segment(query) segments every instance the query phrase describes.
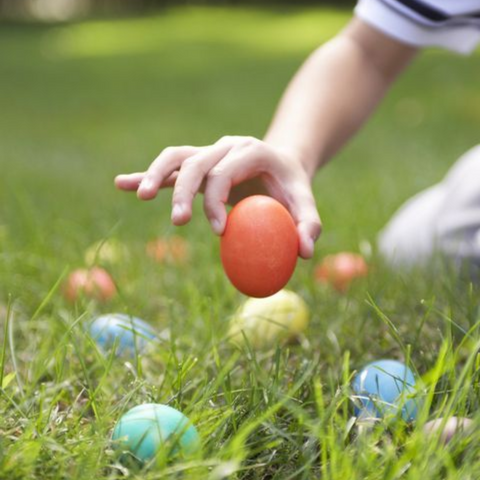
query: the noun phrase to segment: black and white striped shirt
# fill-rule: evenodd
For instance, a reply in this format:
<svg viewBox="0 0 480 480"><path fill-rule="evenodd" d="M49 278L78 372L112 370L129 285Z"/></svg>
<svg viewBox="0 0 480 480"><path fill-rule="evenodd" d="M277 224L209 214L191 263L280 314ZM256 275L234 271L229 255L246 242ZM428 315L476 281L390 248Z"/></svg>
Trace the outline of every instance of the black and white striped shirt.
<svg viewBox="0 0 480 480"><path fill-rule="evenodd" d="M461 53L470 53L480 41L480 0L359 0L355 10L356 15L367 23L378 29L384 33L405 43L421 47L436 46L446 48Z"/></svg>

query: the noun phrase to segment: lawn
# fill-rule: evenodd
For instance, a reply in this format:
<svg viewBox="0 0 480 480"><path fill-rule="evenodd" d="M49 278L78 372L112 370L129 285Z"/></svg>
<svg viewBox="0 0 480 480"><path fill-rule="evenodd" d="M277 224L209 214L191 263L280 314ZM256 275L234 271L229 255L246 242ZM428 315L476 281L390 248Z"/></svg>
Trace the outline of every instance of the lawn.
<svg viewBox="0 0 480 480"><path fill-rule="evenodd" d="M309 52L335 34L348 20L350 12L330 10L172 9L154 16L111 20L93 20L71 25L0 25L0 335L0 479L230 478L245 479L480 479L478 433L443 447L421 432L426 420L451 414L479 418L479 288L449 272L392 272L375 255L375 236L395 210L411 195L441 179L458 155L477 143L480 107L478 53L468 59L436 50L421 55L392 91L367 127L317 177L314 190L325 227L313 261L301 261L288 287L304 297L312 314L309 328L298 344L261 351L235 348L227 341L228 321L244 299L228 282L221 267L218 240L210 231L198 201L193 222L177 230L169 222L170 197L167 191L148 204L113 189L114 174L144 169L161 149L172 144L209 144L226 133L262 136L284 86ZM109 440L115 423L125 410L144 402L166 403L182 411L195 423L202 439L202 452L192 460L167 462L163 457L147 469L124 468ZM383 421L364 429L353 420L351 378L364 364L383 357L405 361L422 378L420 415L415 424ZM85 250L97 240L116 237L128 246L130 258L109 268L120 294L107 304L65 302L60 285L70 270L83 266ZM121 311L146 319L159 333L161 344L147 354L128 361L99 353L83 327L94 314ZM326 254L346 250L367 252L372 248L371 274L343 295L313 282L313 268ZM145 254L145 244L154 237L180 235L189 242L190 260L183 264L155 264Z"/></svg>

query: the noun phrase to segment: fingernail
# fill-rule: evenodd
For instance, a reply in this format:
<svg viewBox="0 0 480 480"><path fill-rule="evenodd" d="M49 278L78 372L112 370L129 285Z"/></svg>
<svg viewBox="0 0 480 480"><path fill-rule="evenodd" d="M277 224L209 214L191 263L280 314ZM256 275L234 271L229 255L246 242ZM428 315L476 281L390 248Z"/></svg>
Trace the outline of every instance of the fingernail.
<svg viewBox="0 0 480 480"><path fill-rule="evenodd" d="M213 230L217 235L221 235L223 231L222 226L219 220L215 219L212 219L211 221L211 225Z"/></svg>
<svg viewBox="0 0 480 480"><path fill-rule="evenodd" d="M177 219L183 215L184 209L180 204L175 204L172 211L172 218L173 220Z"/></svg>
<svg viewBox="0 0 480 480"><path fill-rule="evenodd" d="M310 238L307 238L306 243L306 245L309 250L313 255L314 250L314 246L315 242L314 239Z"/></svg>

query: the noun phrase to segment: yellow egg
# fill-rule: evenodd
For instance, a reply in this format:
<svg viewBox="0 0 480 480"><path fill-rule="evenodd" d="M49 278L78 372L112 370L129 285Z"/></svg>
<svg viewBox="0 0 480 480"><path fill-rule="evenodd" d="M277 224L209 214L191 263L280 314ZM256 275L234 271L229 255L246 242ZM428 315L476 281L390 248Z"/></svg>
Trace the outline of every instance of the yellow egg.
<svg viewBox="0 0 480 480"><path fill-rule="evenodd" d="M286 290L282 290L271 296L264 298L251 298L244 303L231 320L229 335L230 341L238 345L243 344L246 337L253 348L268 348L295 338L307 328L309 320L309 313L307 305L300 296L293 292Z"/></svg>
<svg viewBox="0 0 480 480"><path fill-rule="evenodd" d="M127 261L129 257L129 252L127 247L117 239L108 239L106 240L102 240L95 243L88 248L85 254L85 260L86 264L91 266L94 265L118 264Z"/></svg>

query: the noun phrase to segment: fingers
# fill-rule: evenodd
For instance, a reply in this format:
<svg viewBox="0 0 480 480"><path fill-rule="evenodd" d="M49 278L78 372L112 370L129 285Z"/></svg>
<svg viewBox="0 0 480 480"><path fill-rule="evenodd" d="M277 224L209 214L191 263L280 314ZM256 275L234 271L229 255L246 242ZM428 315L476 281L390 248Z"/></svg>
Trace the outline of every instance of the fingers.
<svg viewBox="0 0 480 480"><path fill-rule="evenodd" d="M115 178L115 185L118 189L128 191L136 191L138 188L145 175L145 172L140 172L136 173L117 175Z"/></svg>
<svg viewBox="0 0 480 480"><path fill-rule="evenodd" d="M168 177L164 180L161 186L161 188L170 188L175 186L176 181L178 177L179 172L177 171L175 171Z"/></svg>
<svg viewBox="0 0 480 480"><path fill-rule="evenodd" d="M221 235L225 228L227 216L225 207L232 188L240 183L265 173L271 178L269 190L271 194L286 204L296 224L299 237L299 255L303 258L307 259L312 257L314 252L314 244L321 232L321 223L308 178L298 177L298 170L292 170L290 165L282 164L272 152L257 144L234 147L229 152L208 174L205 190L204 201L204 209L213 229L216 234ZM297 177L294 181L291 177Z"/></svg>
<svg viewBox="0 0 480 480"><path fill-rule="evenodd" d="M115 180L115 185L118 189L126 191L134 191L138 190L138 188L145 175L145 172L141 172L137 173L116 175ZM159 188L170 188L174 186L179 172L175 171L164 180Z"/></svg>
<svg viewBox="0 0 480 480"><path fill-rule="evenodd" d="M204 196L204 207L205 213L211 224L213 230L217 235L221 235L225 228L227 216L225 205L228 201L229 195L232 187L244 181L257 176L260 172L261 156L261 152L257 152L252 149L240 148L232 148L229 153L208 173Z"/></svg>
<svg viewBox="0 0 480 480"><path fill-rule="evenodd" d="M192 213L192 203L201 186L204 179L212 168L226 155L231 148L231 143L221 140L210 147L207 147L200 152L186 159L183 163L175 183L172 201L172 222L176 225L182 225L186 223L190 220Z"/></svg>
<svg viewBox="0 0 480 480"><path fill-rule="evenodd" d="M314 253L314 245L320 234L322 227L321 222L311 188L307 180L306 184L302 182L296 184L290 188L291 196L288 203L288 206L296 224L299 236L299 253L302 258L307 259L311 258Z"/></svg>
<svg viewBox="0 0 480 480"><path fill-rule="evenodd" d="M174 171L179 169L184 160L201 150L201 147L184 146L180 147L169 147L162 151L160 155L155 159L146 172L138 188L137 193L138 198L145 200L149 200L154 198L164 182Z"/></svg>
<svg viewBox="0 0 480 480"><path fill-rule="evenodd" d="M146 172L139 172L126 175L118 175L115 179L116 188L129 191L136 191L139 198L145 200L154 198L161 187L174 187L172 203L172 222L176 225L183 225L190 220L192 213L192 203L197 193L204 188L204 209L214 232L220 236L225 229L227 214L225 207L230 195L234 198L238 193L242 196L254 193L244 188L241 192L232 192L232 188L247 180L258 177L254 190L258 190L258 178L261 176L269 193L287 206L296 224L299 237L299 255L305 259L313 257L314 244L321 232L321 223L309 181L300 163L260 141L250 137L224 137L213 145L206 147L170 147L161 152Z"/></svg>

